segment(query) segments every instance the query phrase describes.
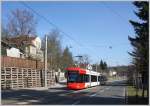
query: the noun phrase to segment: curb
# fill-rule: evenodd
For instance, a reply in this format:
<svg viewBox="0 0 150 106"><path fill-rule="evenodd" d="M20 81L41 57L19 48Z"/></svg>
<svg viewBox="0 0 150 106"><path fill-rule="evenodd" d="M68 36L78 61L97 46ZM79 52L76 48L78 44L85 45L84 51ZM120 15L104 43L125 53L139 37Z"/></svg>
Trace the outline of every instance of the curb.
<svg viewBox="0 0 150 106"><path fill-rule="evenodd" d="M125 89L125 104L128 104L128 94L126 86Z"/></svg>

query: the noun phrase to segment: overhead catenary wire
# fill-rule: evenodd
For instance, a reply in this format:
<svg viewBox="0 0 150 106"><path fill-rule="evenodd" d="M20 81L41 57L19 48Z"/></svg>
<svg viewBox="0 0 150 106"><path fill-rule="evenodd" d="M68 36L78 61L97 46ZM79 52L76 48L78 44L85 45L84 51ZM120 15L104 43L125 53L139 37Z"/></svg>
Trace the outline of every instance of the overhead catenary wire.
<svg viewBox="0 0 150 106"><path fill-rule="evenodd" d="M94 54L95 54L91 48L87 47L86 47L82 44L76 40L68 34L62 30L55 24L48 19L44 16L40 14L26 3L24 1L20 1L20 3L30 10L37 15L47 22L49 24L57 29L61 32L63 33L61 34L63 34L73 41L80 47L82 47L91 51L91 49ZM95 50L94 49L94 51L95 51Z"/></svg>
<svg viewBox="0 0 150 106"><path fill-rule="evenodd" d="M52 22L44 16L40 14L34 9L28 5L28 4L23 1L20 1L20 3L30 10L41 18L49 24L60 31L61 33L73 41L80 47L87 49L91 52L91 50L94 54L97 53L94 48L92 48L88 46L86 46L82 44L71 36L58 27L57 25ZM112 12L120 17L120 15L118 14L107 6L105 7L109 8L109 10L113 11ZM108 47L109 47L111 46L106 46ZM103 45L105 46L107 45Z"/></svg>
<svg viewBox="0 0 150 106"><path fill-rule="evenodd" d="M101 2L105 8L106 8L114 14L120 18L118 19L121 19L123 23L127 24L127 21L129 24L129 21L128 21L121 15L116 11L109 6L104 2Z"/></svg>
<svg viewBox="0 0 150 106"><path fill-rule="evenodd" d="M84 46L83 45L72 37L68 34L62 30L55 24L48 19L44 16L40 14L26 3L24 1L20 1L21 4L25 6L25 7L29 9L33 12L44 20L49 24L57 29L66 36L80 46Z"/></svg>
<svg viewBox="0 0 150 106"><path fill-rule="evenodd" d="M29 9L37 15L44 19L45 21L60 31L61 32L66 36L80 46L83 46L84 45L79 42L78 41L62 30L55 24L45 17L46 17L40 14L37 11L30 7L27 3L25 3L24 1L21 1L21 4L22 4ZM118 15L119 17L122 17L123 20L125 20L122 16L112 9L113 9L108 6L104 2L102 2L108 9L111 10L114 14ZM99 46L100 47L101 46L102 47L102 46L106 46L106 45L95 45L95 46ZM89 45L89 46L92 46L92 45ZM87 45L86 48L87 48ZM118 44L117 44L118 45ZM94 45L93 45L94 46ZM110 46L110 45L109 46Z"/></svg>

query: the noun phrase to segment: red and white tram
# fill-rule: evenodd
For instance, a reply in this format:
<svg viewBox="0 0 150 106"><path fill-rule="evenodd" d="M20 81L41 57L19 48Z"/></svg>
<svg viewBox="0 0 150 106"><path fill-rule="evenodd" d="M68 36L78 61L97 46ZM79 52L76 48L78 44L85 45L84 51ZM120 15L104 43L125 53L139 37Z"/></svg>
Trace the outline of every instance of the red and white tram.
<svg viewBox="0 0 150 106"><path fill-rule="evenodd" d="M83 69L78 67L68 67L70 68L66 68L67 74L67 88L76 90L81 89L82 89L98 85L100 85L100 78L101 74L97 72L88 70L87 69Z"/></svg>

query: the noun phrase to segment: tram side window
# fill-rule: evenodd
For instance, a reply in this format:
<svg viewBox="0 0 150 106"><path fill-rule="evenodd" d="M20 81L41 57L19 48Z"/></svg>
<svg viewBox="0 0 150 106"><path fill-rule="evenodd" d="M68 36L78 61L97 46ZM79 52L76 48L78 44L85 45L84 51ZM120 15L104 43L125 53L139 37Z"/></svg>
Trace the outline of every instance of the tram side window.
<svg viewBox="0 0 150 106"><path fill-rule="evenodd" d="M101 81L101 76L98 76L98 81Z"/></svg>
<svg viewBox="0 0 150 106"><path fill-rule="evenodd" d="M89 75L80 74L79 77L78 82L82 83L85 82L89 82Z"/></svg>
<svg viewBox="0 0 150 106"><path fill-rule="evenodd" d="M85 82L89 82L89 75L84 75L84 80Z"/></svg>
<svg viewBox="0 0 150 106"><path fill-rule="evenodd" d="M82 74L80 74L78 78L78 82L81 83L85 82L84 81L84 75Z"/></svg>
<svg viewBox="0 0 150 106"><path fill-rule="evenodd" d="M97 82L97 76L91 75L91 81L93 82Z"/></svg>

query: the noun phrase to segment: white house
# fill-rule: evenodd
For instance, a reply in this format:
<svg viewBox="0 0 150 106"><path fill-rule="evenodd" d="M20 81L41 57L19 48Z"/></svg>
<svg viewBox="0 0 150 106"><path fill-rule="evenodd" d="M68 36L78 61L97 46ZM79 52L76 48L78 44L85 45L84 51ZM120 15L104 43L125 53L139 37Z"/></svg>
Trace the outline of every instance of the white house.
<svg viewBox="0 0 150 106"><path fill-rule="evenodd" d="M23 57L23 53L21 53L19 49L12 47L13 48L8 48L6 49L7 55L7 56L20 58L21 57Z"/></svg>
<svg viewBox="0 0 150 106"><path fill-rule="evenodd" d="M114 76L118 73L116 71L112 70L110 70L109 73L110 76Z"/></svg>
<svg viewBox="0 0 150 106"><path fill-rule="evenodd" d="M38 51L39 50L41 49L41 39L38 37L36 37L36 38L32 40L32 42Z"/></svg>
<svg viewBox="0 0 150 106"><path fill-rule="evenodd" d="M16 48L20 49L20 50L24 51L25 58L30 58L39 60L43 61L44 60L43 57L44 59L43 55L43 51L41 49L41 39L38 37L31 37L26 35L22 35L24 36L20 36L11 38L8 39L8 43L12 45ZM18 51L13 49L13 52L16 52L17 57L19 54L20 53L17 53ZM9 54L10 56L12 55L10 54ZM9 53L9 50L8 51Z"/></svg>

